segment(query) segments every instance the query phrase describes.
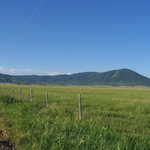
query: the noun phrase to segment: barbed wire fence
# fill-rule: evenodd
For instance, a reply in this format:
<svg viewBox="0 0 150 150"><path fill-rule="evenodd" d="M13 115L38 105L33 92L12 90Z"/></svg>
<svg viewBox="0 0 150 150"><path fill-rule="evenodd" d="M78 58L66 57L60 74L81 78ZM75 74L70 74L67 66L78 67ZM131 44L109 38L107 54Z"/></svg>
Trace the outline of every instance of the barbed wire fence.
<svg viewBox="0 0 150 150"><path fill-rule="evenodd" d="M61 102L64 103L65 103L65 99L64 95L62 96L57 93L50 92L48 88L44 88L41 90L40 88L40 92L36 91L37 90L31 87L27 88L16 87L18 88L16 88L4 87L0 86L0 101L6 104L11 104L16 103L14 104L31 103L43 103L41 104L45 106L43 107L48 107L50 104L55 103L60 104L61 106ZM73 99L75 99L71 102L73 102L76 110L75 111L78 120L83 120L83 98L81 93L77 94L76 94ZM68 95L67 99L71 98ZM72 106L72 104L70 104L71 108ZM62 100L62 101L59 100L63 99ZM68 107L69 104L67 104Z"/></svg>

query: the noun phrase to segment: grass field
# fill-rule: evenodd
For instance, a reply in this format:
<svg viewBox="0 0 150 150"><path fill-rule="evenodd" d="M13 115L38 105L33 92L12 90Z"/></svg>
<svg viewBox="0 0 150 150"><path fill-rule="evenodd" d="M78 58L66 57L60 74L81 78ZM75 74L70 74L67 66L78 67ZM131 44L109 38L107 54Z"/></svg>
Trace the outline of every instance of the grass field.
<svg viewBox="0 0 150 150"><path fill-rule="evenodd" d="M150 150L150 89L141 87L137 88L124 88L102 87L82 87L36 86L7 85L1 84L0 87L0 131L5 131L7 136L0 137L0 140L10 140L15 143L17 150ZM82 120L78 120L78 97L79 93L81 94L83 114ZM46 105L46 100L45 91L48 90L48 105ZM31 102L30 88L32 88L32 100Z"/></svg>

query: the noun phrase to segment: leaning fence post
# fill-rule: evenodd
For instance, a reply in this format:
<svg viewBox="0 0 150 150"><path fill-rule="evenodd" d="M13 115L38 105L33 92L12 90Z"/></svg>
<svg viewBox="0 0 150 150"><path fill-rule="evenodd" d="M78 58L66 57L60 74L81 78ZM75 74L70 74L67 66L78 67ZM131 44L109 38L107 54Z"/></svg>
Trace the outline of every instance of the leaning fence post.
<svg viewBox="0 0 150 150"><path fill-rule="evenodd" d="M81 120L82 120L82 105L81 98L81 94L79 94L78 99L78 119Z"/></svg>
<svg viewBox="0 0 150 150"><path fill-rule="evenodd" d="M46 89L45 94L45 101L47 107L48 105L48 91Z"/></svg>
<svg viewBox="0 0 150 150"><path fill-rule="evenodd" d="M32 88L30 88L30 100L32 103L33 99L32 92Z"/></svg>

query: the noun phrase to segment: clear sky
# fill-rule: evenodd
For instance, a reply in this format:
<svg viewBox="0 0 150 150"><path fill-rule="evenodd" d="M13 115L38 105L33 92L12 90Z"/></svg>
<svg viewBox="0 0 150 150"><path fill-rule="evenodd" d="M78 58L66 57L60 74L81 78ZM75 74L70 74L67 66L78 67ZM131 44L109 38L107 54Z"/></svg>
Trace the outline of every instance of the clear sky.
<svg viewBox="0 0 150 150"><path fill-rule="evenodd" d="M77 72L94 71L101 72L114 69L125 68L133 69L134 70L150 77L150 0L0 0L0 73L19 74L46 74L58 72L63 72L68 73Z"/></svg>

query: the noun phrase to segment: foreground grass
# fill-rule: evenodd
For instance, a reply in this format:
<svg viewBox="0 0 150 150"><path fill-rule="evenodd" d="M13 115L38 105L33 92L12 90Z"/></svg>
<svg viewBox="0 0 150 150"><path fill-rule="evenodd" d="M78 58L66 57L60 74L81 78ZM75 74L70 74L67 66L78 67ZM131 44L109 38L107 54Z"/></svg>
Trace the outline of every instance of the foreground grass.
<svg viewBox="0 0 150 150"><path fill-rule="evenodd" d="M138 88L108 88L74 87L52 87L32 86L33 90L33 101L31 102L29 98L29 86L1 85L0 92L0 129L7 131L10 139L16 144L17 150L83 150L150 150L150 89ZM83 112L83 120L79 121L78 118L78 110L77 97L80 92L82 94ZM46 108L44 93L45 89L49 91L48 105ZM9 98L15 99L15 103L6 103L7 99L11 100ZM22 93L21 95L17 92L20 87L22 88Z"/></svg>

